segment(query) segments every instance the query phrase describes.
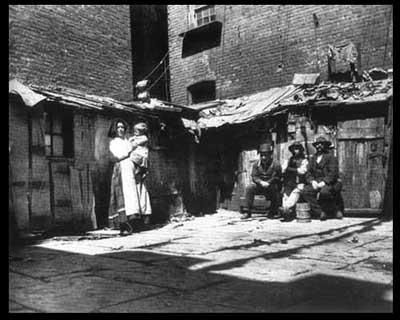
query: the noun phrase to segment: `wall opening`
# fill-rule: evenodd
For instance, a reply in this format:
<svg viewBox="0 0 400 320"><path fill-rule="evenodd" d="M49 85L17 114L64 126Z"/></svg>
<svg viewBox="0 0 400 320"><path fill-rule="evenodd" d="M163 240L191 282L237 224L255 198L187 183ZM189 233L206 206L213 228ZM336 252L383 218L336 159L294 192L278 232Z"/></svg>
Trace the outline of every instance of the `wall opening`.
<svg viewBox="0 0 400 320"><path fill-rule="evenodd" d="M215 100L216 98L216 94L215 81L210 80L212 81L205 81L199 82L190 86L187 88L188 92L188 103L191 104L195 104L203 102Z"/></svg>
<svg viewBox="0 0 400 320"><path fill-rule="evenodd" d="M166 101L170 101L170 91L169 86L170 78L168 48L168 28L167 5L130 5L131 28L132 44L132 59L133 83L134 89L137 82L145 79L150 80L150 95L155 98Z"/></svg>

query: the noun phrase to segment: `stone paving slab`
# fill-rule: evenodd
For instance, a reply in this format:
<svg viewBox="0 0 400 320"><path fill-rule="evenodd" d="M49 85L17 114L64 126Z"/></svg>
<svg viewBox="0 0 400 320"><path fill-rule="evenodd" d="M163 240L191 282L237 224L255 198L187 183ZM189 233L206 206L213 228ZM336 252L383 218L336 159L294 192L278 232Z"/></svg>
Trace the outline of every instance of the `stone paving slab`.
<svg viewBox="0 0 400 320"><path fill-rule="evenodd" d="M49 263L45 260L34 260L28 263L13 263L10 267L10 271L18 273L28 275L34 278L44 278L64 274L87 271L90 268L84 264L78 264L70 263L69 257L61 256L53 260L53 263Z"/></svg>
<svg viewBox="0 0 400 320"><path fill-rule="evenodd" d="M362 281L371 281L382 284L389 285L393 282L393 273L387 274L367 268L363 268L362 266L357 266L353 267L351 266L344 269L324 270L324 274L334 276L349 278Z"/></svg>
<svg viewBox="0 0 400 320"><path fill-rule="evenodd" d="M124 250L103 254L102 257L112 258L117 259L142 263L149 265L155 264L161 262L165 261L167 263L177 255L167 254L163 253L165 252L160 253L155 250L149 250L131 249L129 250Z"/></svg>
<svg viewBox="0 0 400 320"><path fill-rule="evenodd" d="M206 263L208 260L203 257L204 256L198 255L185 255L183 256L171 255L170 258L161 260L153 261L150 262L149 265L154 266L161 268L172 268L185 269L195 271L198 269L193 269L192 266L196 266L197 264ZM162 252L153 251L158 253L159 254L165 254Z"/></svg>
<svg viewBox="0 0 400 320"><path fill-rule="evenodd" d="M9 310L16 310L14 311L18 310L25 309L23 306L11 300L9 302Z"/></svg>
<svg viewBox="0 0 400 320"><path fill-rule="evenodd" d="M144 248L150 246L156 246L160 244L170 243L176 239L183 238L179 235L175 236L170 234L166 235L155 232L150 233L146 232L134 234L129 236L94 240L68 241L54 241L50 239L38 245L39 247L70 252L92 255L97 255L107 253L114 251L139 248ZM183 237L188 237L187 235Z"/></svg>
<svg viewBox="0 0 400 320"><path fill-rule="evenodd" d="M187 243L183 242L174 241L173 243L157 246L156 250L159 252L173 253L181 255L202 255L211 252L224 249L226 242L218 241L213 241L213 239L209 239L206 241L200 241L200 240ZM229 241L230 245L235 246L239 246L243 244L243 239L236 240L230 239Z"/></svg>
<svg viewBox="0 0 400 320"><path fill-rule="evenodd" d="M195 263L187 267L191 270L198 270L220 264L231 262L236 260L254 258L261 256L259 252L248 250L243 250L237 249L239 250L223 250L215 252L198 255L194 255L190 257L195 257L202 258L201 262Z"/></svg>
<svg viewBox="0 0 400 320"><path fill-rule="evenodd" d="M34 313L38 312L38 311L28 308L22 305L11 300L9 302L9 313Z"/></svg>
<svg viewBox="0 0 400 320"><path fill-rule="evenodd" d="M315 293L312 289L316 281L305 281L301 283L292 282L291 284L279 282L266 282L240 279L236 278L235 280L214 287L212 291L206 289L198 290L189 294L189 298L195 300L218 303L225 305L238 306L246 312L279 312L290 303L297 303L306 300Z"/></svg>
<svg viewBox="0 0 400 320"><path fill-rule="evenodd" d="M275 259L273 260L266 258L261 257L253 259L246 259L220 265L211 266L206 271L217 274L221 274L232 277L257 281L284 282L294 281L301 278L305 275L309 276L316 273L323 272L330 269L334 269L337 265L333 263L318 261L311 261L286 258Z"/></svg>
<svg viewBox="0 0 400 320"><path fill-rule="evenodd" d="M310 223L285 223L260 217L244 220L235 212L221 210L218 214L205 216L128 236L93 240L86 239L74 240L50 239L36 246L25 247L9 257L10 273L10 305L17 312L24 310L103 312L236 312L240 311L261 312L290 310L288 303L306 306L309 299L335 288L337 296L349 292L355 296L365 296L372 301L379 302L393 284L393 259L392 224L379 222L375 219L348 218L323 222L314 220ZM136 294L129 292L129 288L138 288ZM49 307L45 310L47 299Z"/></svg>
<svg viewBox="0 0 400 320"><path fill-rule="evenodd" d="M39 283L45 284L48 283L46 280L34 278L29 275L19 274L11 271L10 273L9 271L9 291L13 291L12 290L35 286ZM27 270L24 271L27 272Z"/></svg>
<svg viewBox="0 0 400 320"><path fill-rule="evenodd" d="M109 280L92 275L83 277L66 276L62 279L45 284L38 283L37 285L23 288L16 288L10 292L10 298L16 301L23 301L24 305L45 312L90 312L101 307L143 297L162 292L162 289L156 287L138 284L125 284L121 282Z"/></svg>
<svg viewBox="0 0 400 320"><path fill-rule="evenodd" d="M129 267L126 262L114 259L103 257L91 256L76 254L64 254L64 252L58 252L58 256L54 257L53 259L49 260L43 258L49 250L43 249L39 256L35 256L40 252L37 250L31 253L29 260L18 260L9 264L10 270L22 274L29 274L30 277L44 279L72 273L85 272L89 272L95 270L110 269L114 268L131 270L137 268L143 268L142 264L133 262L129 262Z"/></svg>
<svg viewBox="0 0 400 320"><path fill-rule="evenodd" d="M173 253L178 253L184 255L205 254L231 247L237 247L245 244L249 244L253 241L261 240L261 241L273 243L280 242L286 237L282 236L283 230L273 233L269 231L255 232L251 233L242 231L228 232L224 229L219 232L204 231L198 232L190 237L182 237L182 239L173 240L169 243L154 245L158 251ZM328 233L321 235L315 235L315 233L304 233L296 236L292 243L296 243L298 246L305 245L310 245L314 244L318 241L323 241L342 234L340 230L327 228L329 229L322 230ZM353 226L346 223L345 227L341 226L338 227L349 233L356 232L362 229L364 227L359 225ZM293 232L287 238L293 237ZM272 222L277 223L274 220Z"/></svg>
<svg viewBox="0 0 400 320"><path fill-rule="evenodd" d="M371 313L392 312L393 308L392 303L388 302L381 302L377 303L373 301L366 303L365 302L361 304L360 302L356 303L353 301L335 296L324 295L312 298L307 301L296 304L282 310L282 312L289 313L360 313Z"/></svg>
<svg viewBox="0 0 400 320"><path fill-rule="evenodd" d="M183 296L176 295L169 293L165 293L152 297L128 302L114 306L99 309L97 312L106 313L112 312L119 313L220 313L239 312L244 310L236 306L226 306L211 302L204 302L200 300L194 300L188 299Z"/></svg>
<svg viewBox="0 0 400 320"><path fill-rule="evenodd" d="M169 263L168 265L144 266L140 269L130 270L101 270L94 272L98 276L107 279L127 283L139 283L152 285L160 287L181 290L194 290L206 286L210 286L227 280L224 276L208 273L195 272Z"/></svg>
<svg viewBox="0 0 400 320"><path fill-rule="evenodd" d="M45 260L49 261L53 259L58 258L60 254L60 252L56 250L46 250L39 247L33 246L25 246L23 247L18 247L12 248L9 253L9 262L12 263L18 261L27 261L31 260L33 255L37 260ZM72 255L72 252L63 252L63 255Z"/></svg>
<svg viewBox="0 0 400 320"><path fill-rule="evenodd" d="M237 280L218 285L211 293L206 290L199 290L193 293L198 299L206 301L210 299L215 302L225 303L230 300L232 304L246 305L252 308L252 312L288 312L292 310L290 306L300 304L305 301L312 299L318 301L320 296L332 295L334 299L348 302L349 306L354 305L358 310L362 311L362 306L367 306L366 311L375 309L367 307L373 305L386 311L393 298L392 286L375 282L371 279L365 280L351 278L335 273L331 274L325 273L306 275L301 278L284 283L276 282L275 281L257 282L246 280Z"/></svg>
<svg viewBox="0 0 400 320"><path fill-rule="evenodd" d="M44 248L51 250L55 250L62 251L69 253L74 253L88 255L97 255L110 252L116 249L120 249L123 247L116 244L115 246L113 243L108 246L101 246L96 243L96 240L92 240L89 242L79 242L79 243L71 241L59 241L53 242L50 240L37 246ZM113 238L109 240L114 240Z"/></svg>

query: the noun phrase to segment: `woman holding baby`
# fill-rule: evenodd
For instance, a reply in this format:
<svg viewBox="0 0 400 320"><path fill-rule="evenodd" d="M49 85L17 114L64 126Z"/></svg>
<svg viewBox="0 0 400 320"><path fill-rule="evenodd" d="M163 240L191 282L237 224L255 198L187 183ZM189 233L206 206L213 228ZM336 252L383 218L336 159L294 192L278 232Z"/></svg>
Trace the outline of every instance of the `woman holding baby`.
<svg viewBox="0 0 400 320"><path fill-rule="evenodd" d="M123 119L117 119L111 126L109 131L110 143L109 148L115 162L112 175L111 184L111 190L109 212L109 227L115 229L119 229L122 234L128 233L129 235L133 230L132 226L142 219L146 225L150 223L151 208L149 195L143 180L147 173L148 154L147 143L147 126L144 122L139 123L134 126L134 135L128 138L128 124Z"/></svg>

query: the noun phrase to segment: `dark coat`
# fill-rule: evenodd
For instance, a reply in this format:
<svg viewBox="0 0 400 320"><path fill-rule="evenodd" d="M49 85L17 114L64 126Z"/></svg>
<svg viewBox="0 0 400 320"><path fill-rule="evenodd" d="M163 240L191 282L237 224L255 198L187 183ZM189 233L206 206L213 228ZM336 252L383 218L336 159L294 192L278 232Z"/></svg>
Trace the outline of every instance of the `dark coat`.
<svg viewBox="0 0 400 320"><path fill-rule="evenodd" d="M324 181L328 185L332 185L336 183L338 178L338 162L336 157L328 153L323 153L320 163L316 163L317 155L312 156L309 162L306 175L306 181L310 184L314 179L318 182Z"/></svg>
<svg viewBox="0 0 400 320"><path fill-rule="evenodd" d="M304 156L300 158L296 158L293 156L289 158L288 165L288 166L285 172L284 177L284 192L289 195L291 191L300 183L306 183L305 173L304 175L300 175L297 171L297 170L301 165L302 161L306 158Z"/></svg>
<svg viewBox="0 0 400 320"><path fill-rule="evenodd" d="M270 184L276 184L279 186L281 185L282 171L282 170L281 166L279 162L275 160L270 161L272 162L267 163L265 167L262 165L260 160L253 164L252 172L251 176L253 181L256 185L260 185L260 181L268 182Z"/></svg>

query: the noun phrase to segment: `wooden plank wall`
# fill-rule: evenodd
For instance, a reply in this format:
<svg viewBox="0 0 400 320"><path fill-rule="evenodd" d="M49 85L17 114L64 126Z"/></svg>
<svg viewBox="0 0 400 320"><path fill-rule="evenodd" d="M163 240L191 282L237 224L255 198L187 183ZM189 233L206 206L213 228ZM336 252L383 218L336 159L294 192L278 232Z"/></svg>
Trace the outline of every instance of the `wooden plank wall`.
<svg viewBox="0 0 400 320"><path fill-rule="evenodd" d="M383 117L338 121L338 152L340 176L344 185L343 196L346 208L363 208L378 209L382 207L384 178L384 164L383 160L384 148L384 132L385 126Z"/></svg>

